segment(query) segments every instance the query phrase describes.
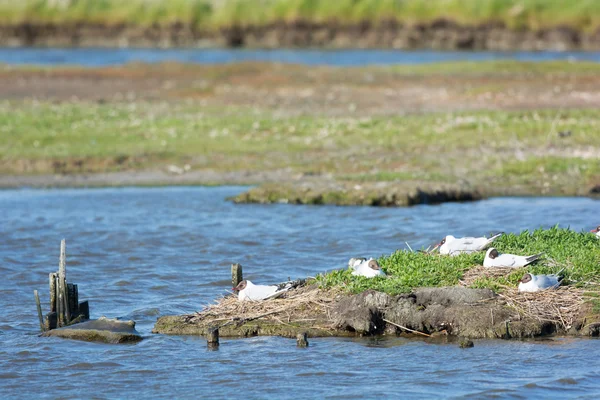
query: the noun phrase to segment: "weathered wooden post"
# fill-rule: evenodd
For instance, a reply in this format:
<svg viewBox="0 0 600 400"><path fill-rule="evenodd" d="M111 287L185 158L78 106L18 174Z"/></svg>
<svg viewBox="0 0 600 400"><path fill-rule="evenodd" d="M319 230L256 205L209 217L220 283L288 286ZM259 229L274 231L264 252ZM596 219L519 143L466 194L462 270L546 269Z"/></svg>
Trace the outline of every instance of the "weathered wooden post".
<svg viewBox="0 0 600 400"><path fill-rule="evenodd" d="M241 264L235 263L231 265L232 286L232 287L236 287L243 279L242 267Z"/></svg>
<svg viewBox="0 0 600 400"><path fill-rule="evenodd" d="M67 283L67 287L68 301L69 302L68 307L71 317L74 318L78 315L78 301L77 284Z"/></svg>
<svg viewBox="0 0 600 400"><path fill-rule="evenodd" d="M49 276L49 282L50 304L50 312L57 312L57 289L56 285L57 281L57 274L55 273L50 273Z"/></svg>
<svg viewBox="0 0 600 400"><path fill-rule="evenodd" d="M34 295L36 303L39 320L40 328L43 333L45 330L45 329L42 312L41 307L41 305L38 292L37 290L34 290Z"/></svg>
<svg viewBox="0 0 600 400"><path fill-rule="evenodd" d="M60 249L59 272L59 292L62 296L62 310L64 315L63 318L65 325L68 324L71 318L69 307L69 302L67 290L66 277L66 243L65 239L62 239Z"/></svg>
<svg viewBox="0 0 600 400"><path fill-rule="evenodd" d="M87 300L80 303L79 304L79 314L82 315L84 320L86 320L90 319L89 304Z"/></svg>
<svg viewBox="0 0 600 400"><path fill-rule="evenodd" d="M214 349L218 348L219 344L219 331L218 327L209 327L207 333L207 344L209 348Z"/></svg>
<svg viewBox="0 0 600 400"><path fill-rule="evenodd" d="M64 305L63 301L63 297L62 293L59 292L57 299L58 300L57 311L58 316L57 325L59 327L61 327L65 326L64 314L63 309Z"/></svg>
<svg viewBox="0 0 600 400"><path fill-rule="evenodd" d="M310 346L309 345L309 343L307 339L307 334L306 332L302 332L297 334L297 347L302 347L302 348Z"/></svg>
<svg viewBox="0 0 600 400"><path fill-rule="evenodd" d="M45 315L45 326L46 330L49 330L56 329L58 321L57 320L57 312L51 312Z"/></svg>

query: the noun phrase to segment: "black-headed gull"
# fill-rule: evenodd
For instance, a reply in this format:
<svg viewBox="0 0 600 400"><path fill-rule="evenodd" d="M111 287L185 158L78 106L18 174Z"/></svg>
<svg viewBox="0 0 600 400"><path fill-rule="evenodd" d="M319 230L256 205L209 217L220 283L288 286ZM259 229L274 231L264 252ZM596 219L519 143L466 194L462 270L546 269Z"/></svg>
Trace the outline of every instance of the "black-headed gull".
<svg viewBox="0 0 600 400"><path fill-rule="evenodd" d="M447 235L434 249L439 247L440 254L455 256L464 253L471 253L483 250L495 240L504 233L499 233L488 238L484 237L468 237L456 238L451 235Z"/></svg>
<svg viewBox="0 0 600 400"><path fill-rule="evenodd" d="M264 300L277 297L288 290L288 287L281 289L277 286L273 285L254 285L251 281L247 280L242 280L233 290L238 292L238 300L241 301L249 300L254 301Z"/></svg>
<svg viewBox="0 0 600 400"><path fill-rule="evenodd" d="M358 266L368 259L361 257L358 258L351 258L348 263L348 265L349 269L354 270L356 270Z"/></svg>
<svg viewBox="0 0 600 400"><path fill-rule="evenodd" d="M520 281L518 288L518 292L535 292L551 288L555 288L559 286L562 279L562 277L557 274L547 275L537 275L526 273Z"/></svg>
<svg viewBox="0 0 600 400"><path fill-rule="evenodd" d="M538 254L529 256L522 256L510 254L503 254L499 253L496 249L492 247L487 250L486 255L484 259L483 266L486 267L507 267L516 268L523 267L532 263L537 260L541 257L543 253Z"/></svg>
<svg viewBox="0 0 600 400"><path fill-rule="evenodd" d="M372 259L366 260L356 267L352 273L352 275L357 276L362 276L370 278L377 276L385 276L385 273L382 271L380 266L377 261L371 258Z"/></svg>
<svg viewBox="0 0 600 400"><path fill-rule="evenodd" d="M600 226L596 227L596 228L591 230L590 232L595 233L595 234L599 239L600 237Z"/></svg>

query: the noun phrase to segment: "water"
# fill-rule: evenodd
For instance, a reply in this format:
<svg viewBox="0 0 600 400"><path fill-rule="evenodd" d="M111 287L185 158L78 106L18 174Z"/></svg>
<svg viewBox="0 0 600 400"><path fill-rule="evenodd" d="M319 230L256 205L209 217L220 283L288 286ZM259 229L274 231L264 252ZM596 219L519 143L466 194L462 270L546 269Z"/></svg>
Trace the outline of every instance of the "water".
<svg viewBox="0 0 600 400"><path fill-rule="evenodd" d="M316 65L351 66L402 64L416 64L449 61L479 61L502 60L536 61L564 60L600 62L600 52L562 51L526 51L504 52L480 51L469 52L463 51L422 51L376 50L361 49L357 50L323 50L289 49L264 50L248 49L147 49L135 48L117 49L95 48L0 48L0 63L13 64L69 65L100 66L119 65L132 62L144 62L151 63L173 61L188 63L215 64L249 61L256 61Z"/></svg>
<svg viewBox="0 0 600 400"><path fill-rule="evenodd" d="M406 246L421 247L440 240L446 233L462 235L548 227L557 223L580 231L597 226L600 201L584 198L500 198L474 203L392 208L268 205L235 205L223 199L244 189L240 187L199 188L151 188L0 191L0 310L0 392L4 398L229 398L242 395L246 398L302 398L449 397L596 397L600 394L599 341L591 339L558 339L528 342L479 340L473 349L461 350L456 344L440 345L399 338L334 338L312 339L309 349L296 349L294 340L266 337L222 341L219 351L207 351L204 338L151 335L151 330L158 315L194 312L230 288L230 262L242 262L246 277L262 284L311 275L344 265L351 256L378 256ZM68 278L79 285L81 298L90 300L92 317L106 316L134 319L145 340L133 345L108 345L38 337L38 324L32 290L39 289L46 312L48 273L57 269L59 240L66 237Z"/></svg>

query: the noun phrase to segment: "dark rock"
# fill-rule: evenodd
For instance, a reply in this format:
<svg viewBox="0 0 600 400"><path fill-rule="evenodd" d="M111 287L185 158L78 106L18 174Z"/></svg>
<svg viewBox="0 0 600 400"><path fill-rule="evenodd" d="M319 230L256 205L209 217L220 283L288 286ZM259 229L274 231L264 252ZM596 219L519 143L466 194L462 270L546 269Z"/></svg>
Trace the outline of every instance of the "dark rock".
<svg viewBox="0 0 600 400"><path fill-rule="evenodd" d="M94 342L115 343L128 343L141 341L142 337L135 329L135 321L123 321L102 317L96 320L92 320L44 332L41 336L46 337L57 337Z"/></svg>
<svg viewBox="0 0 600 400"><path fill-rule="evenodd" d="M461 339L459 342L459 347L462 348L470 348L474 347L474 342L468 339Z"/></svg>

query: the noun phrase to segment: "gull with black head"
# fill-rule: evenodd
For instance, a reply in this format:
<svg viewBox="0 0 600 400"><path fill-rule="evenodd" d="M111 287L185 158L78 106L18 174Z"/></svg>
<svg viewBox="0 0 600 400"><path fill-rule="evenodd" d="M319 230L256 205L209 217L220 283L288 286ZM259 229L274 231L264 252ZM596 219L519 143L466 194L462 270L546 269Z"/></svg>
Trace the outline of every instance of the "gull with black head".
<svg viewBox="0 0 600 400"><path fill-rule="evenodd" d="M251 281L247 280L242 280L233 290L238 292L238 301L257 301L269 299L278 297L289 289L289 286L282 289L275 285L254 285Z"/></svg>
<svg viewBox="0 0 600 400"><path fill-rule="evenodd" d="M503 267L518 268L523 267L532 263L540 259L543 253L541 253L529 256L522 256L510 254L503 254L499 253L496 249L492 247L487 250L486 255L484 259L483 266L488 268L495 267Z"/></svg>
<svg viewBox="0 0 600 400"><path fill-rule="evenodd" d="M535 275L530 273L526 273L520 281L518 288L518 292L536 292L547 289L555 288L559 286L563 277L557 274L545 275Z"/></svg>
<svg viewBox="0 0 600 400"><path fill-rule="evenodd" d="M378 262L372 258L366 260L356 267L352 273L352 275L357 276L363 276L369 278L380 276L385 276L386 274L382 271L380 266Z"/></svg>
<svg viewBox="0 0 600 400"><path fill-rule="evenodd" d="M440 254L453 256L467 253L467 254L483 250L488 246L496 239L502 235L502 232L489 237L491 238L481 237L467 237L457 238L452 235L448 235L437 245L436 245L432 251L439 247Z"/></svg>

